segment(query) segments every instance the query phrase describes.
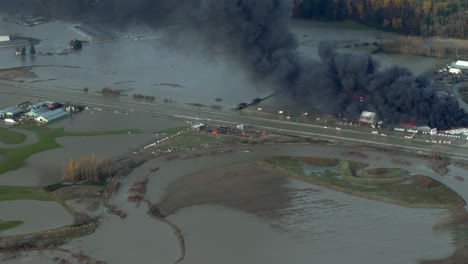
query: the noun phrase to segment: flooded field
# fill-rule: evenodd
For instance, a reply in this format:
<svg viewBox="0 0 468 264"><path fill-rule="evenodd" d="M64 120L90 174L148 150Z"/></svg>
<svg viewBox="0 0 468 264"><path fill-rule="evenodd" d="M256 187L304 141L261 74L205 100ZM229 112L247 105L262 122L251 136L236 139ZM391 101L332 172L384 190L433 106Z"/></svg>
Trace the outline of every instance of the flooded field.
<svg viewBox="0 0 468 264"><path fill-rule="evenodd" d="M241 101L249 101L253 98L268 94L270 85L252 80L247 73L237 67L232 58L223 51L210 50L202 52L198 49L188 50L175 50L166 46L163 34L145 29L145 33L151 39L136 41L123 40L105 43L85 45L83 50L65 55L46 55L44 54L68 49L68 40L79 37L66 28L67 22L56 21L30 28L0 21L0 27L8 29L8 31L43 40L36 48L39 54L34 57L15 57L11 48L0 48L0 68L6 68L24 66L40 66L32 69L39 77L25 80L25 85L32 87L45 87L61 90L71 90L80 91L87 87L91 96L105 87L116 89L130 96L135 93L173 99L180 102L193 102L209 105L214 104L226 106L236 105ZM372 42L382 38L394 38L396 35L374 30L346 30L316 22L294 21L290 27L300 42L299 50L304 56L317 58L318 43L322 40L335 40L341 43L360 41ZM407 67L418 75L447 62L437 59L395 55L379 54L375 57L384 68L394 64ZM216 97L224 100L215 102ZM139 31L138 26L132 30Z"/></svg>
<svg viewBox="0 0 468 264"><path fill-rule="evenodd" d="M50 229L57 228L68 225L73 224L73 216L67 211L57 202L47 201L20 200L18 201L1 201L0 204L1 220L21 220L25 222L16 228L0 231L0 236L6 236L20 234L37 232Z"/></svg>
<svg viewBox="0 0 468 264"><path fill-rule="evenodd" d="M243 193L241 184L229 191L230 199L242 199L233 204L221 199L202 199L192 203L180 203L175 210L168 210L168 219L179 227L185 242L185 263L329 263L416 263L420 259L444 258L453 252L453 235L449 232L432 232L432 221L447 210L409 208L351 196L278 175L274 181L256 182L250 192ZM79 37L66 28L67 22L57 21L34 27L21 27L0 20L0 28L43 40L35 49L40 53L34 57L15 57L10 48L0 48L0 68L31 66L37 77L18 80L25 89L51 89L55 91L70 91L71 102L74 93L84 95L83 88L89 88L88 96L107 104L113 104L113 99L104 97L98 92L105 86L121 91L123 99L131 101L133 93L155 96L158 101L170 98L182 104L189 103L229 106L269 93L269 84L253 81L247 73L237 67L230 56L221 51L209 50L208 55L196 49L190 52L174 50L164 45L165 40L162 34L144 29L149 39L136 41L123 40L105 43L85 45L82 51L63 55L55 54L67 49L68 41ZM411 166L392 164L388 154L363 150L369 158L364 160L346 155L351 149L347 147L280 145L237 147L230 155L212 156L206 155L210 150L198 149L188 150L189 155L201 154L200 158L169 161L162 157L150 161L135 170L121 182L120 190L111 201L129 215L125 220L102 211L103 223L92 235L73 240L64 247L73 251L83 250L90 256L113 264L142 263L171 263L180 257L181 249L173 230L166 224L149 217L145 203L138 207L128 201L129 189L135 181L148 177L146 198L154 204L162 202L174 185L194 175L203 175L209 171L220 173L228 167L235 176L236 166L275 155L317 156L366 162L376 168L399 168L436 178L453 189L464 198L468 198L468 182L460 182L454 177L465 175L463 170L452 168L447 176L440 178L427 166L427 161L404 156ZM50 127L59 128L64 127L66 131L99 131L140 129L143 134L58 138L57 142L63 147L36 154L27 159L25 167L0 175L0 186L43 186L59 181L63 166L70 160L94 154L101 160L118 156L155 139L154 131L186 125L185 123L132 112L106 111L96 108L91 108L81 113L54 123ZM6 231L2 235L37 231L71 224L74 220L59 204L50 202L15 201L0 203L1 220L25 220L25 225ZM316 59L319 40L335 40L342 43L357 41L371 42L396 36L375 30L345 30L320 23L295 21L291 26L299 41L301 54ZM431 58L379 54L374 56L384 68L395 64L408 67L418 75L447 62ZM286 192L279 200L271 199L269 207L244 206L249 202L254 203L266 192L270 198L276 192ZM0 104L5 107L32 99L19 96L1 94ZM36 263L48 258L22 258L23 263ZM213 186L188 181L189 185L208 188ZM308 166L306 172L319 171L318 167ZM75 204L76 208L85 210L84 205ZM38 207L41 212L40 217L36 214ZM255 194L256 189L266 191Z"/></svg>
<svg viewBox="0 0 468 264"><path fill-rule="evenodd" d="M421 259L441 258L450 255L453 249L453 240L451 232L432 232L432 221L437 217L445 214L448 210L432 209L414 209L356 197L295 180L287 180L266 184L288 189L287 206L279 205L268 210L252 211L242 207L224 207L215 201L182 208L167 218L181 229L185 240L186 256L183 263L249 263L253 261L257 263L310 263L311 258L320 263L339 263L345 261L349 263L416 263ZM129 218L124 220L117 219L113 216L107 217L102 227L94 235L77 240L70 245L69 249L86 248L91 256L116 263L125 263L127 253L119 251L109 252L104 248L95 249L98 245L113 241L113 235L129 228L135 233L126 233L129 240L116 242L119 248L133 248L137 240L136 235L144 237L143 241L153 241L145 235L140 234L141 230L151 230L157 237L161 234L169 239L172 253L153 256L155 260L177 260L177 244L166 225L159 225L146 214L146 206L137 207L126 200L132 183L149 176L147 199L156 203L163 200L171 185L192 175L203 175L205 171L215 168L220 171L227 166L263 158L280 153L284 155L314 155L338 157L345 157L346 148L334 147L280 146L263 146L237 149L234 154L185 160L167 161L163 158L155 159L134 170L130 176L125 179L114 201L118 206L129 213ZM392 167L402 166L390 163L387 154L373 152L366 152L371 158L365 161L373 166ZM410 159L415 165L411 172L424 172L431 176L435 176L429 169L424 168L425 161ZM452 173L442 179L451 186L455 184ZM154 242L152 250L169 249ZM466 197L468 192L460 186L461 195ZM152 257L142 252L142 260ZM154 167L160 168L157 172L148 173ZM347 157L352 160L361 160L356 158ZM204 153L200 149L195 153Z"/></svg>
<svg viewBox="0 0 468 264"><path fill-rule="evenodd" d="M148 134L154 133L159 130L163 130L168 128L184 126L188 124L181 121L173 120L150 116L151 115L136 114L129 111L124 112L116 111L108 111L97 108L89 108L89 109L75 115L70 118L63 119L53 123L49 127L59 128L64 127L66 131L110 131L132 129L138 129ZM133 145L136 147L139 145Z"/></svg>

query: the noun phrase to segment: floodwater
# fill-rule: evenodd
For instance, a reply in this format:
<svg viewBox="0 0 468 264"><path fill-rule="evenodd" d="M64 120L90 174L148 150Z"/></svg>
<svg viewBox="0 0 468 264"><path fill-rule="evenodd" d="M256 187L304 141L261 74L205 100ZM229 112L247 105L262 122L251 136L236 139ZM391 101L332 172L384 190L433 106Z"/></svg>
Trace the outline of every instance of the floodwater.
<svg viewBox="0 0 468 264"><path fill-rule="evenodd" d="M214 50L202 52L197 48L190 50L176 50L165 45L164 36L159 32L145 31L146 36L150 39L136 41L122 40L113 42L85 45L82 51L71 53L67 55L41 55L21 57L13 56L11 48L0 48L0 68L7 68L17 66L42 66L33 69L39 78L25 80L24 85L32 87L44 87L62 90L81 90L85 87L90 88L90 95L106 87L120 90L130 96L135 93L173 99L180 102L224 105L229 106L235 105L241 101L249 101L253 98L268 94L270 84L256 81L234 63L228 54ZM320 40L336 40L340 42L355 41L375 41L379 38L394 38L395 35L374 30L345 30L328 26L318 22L294 21L290 27L300 42L299 52L305 56L318 59L317 48ZM38 38L43 40L35 49L40 53L54 52L67 49L68 40L79 37L66 28L67 22L57 21L33 27L22 27L18 25L0 21L0 27L10 32ZM374 57L385 67L395 64L407 67L417 74L433 69L436 65L447 63L443 60L410 56L379 54ZM215 98L223 98L223 102L215 102Z"/></svg>
<svg viewBox="0 0 468 264"><path fill-rule="evenodd" d="M97 230L91 235L83 238L75 239L63 247L74 250L80 248L88 255L108 262L114 264L143 263L173 263L179 256L180 252L177 240L169 226L161 222L155 220L146 215L146 205L139 208L127 208L128 215L126 219L121 219L116 216L108 216Z"/></svg>
<svg viewBox="0 0 468 264"><path fill-rule="evenodd" d="M298 181L291 181L289 186L297 191L291 207L279 213L281 217L270 220L215 205L203 205L186 208L169 217L180 227L185 238L187 253L185 263L329 263L415 263L417 259L449 256L453 248L449 233L434 233L431 228L432 220L446 211L433 209L413 209L350 196ZM90 96L105 87L122 90L127 96L136 93L174 99L180 102L195 102L211 105L218 96L225 100L218 104L231 105L267 94L268 84L251 81L247 73L233 65L229 57L222 53L208 57L197 52L180 52L163 45L162 36L153 31L155 38L138 41L123 41L86 45L82 51L64 55L38 55L34 57L15 57L9 48L0 49L0 69L21 66L43 66L34 68L38 78L24 80L25 87L81 91L85 86L90 89ZM114 216L106 216L102 225L94 234L72 241L67 247L75 249L83 248L87 254L114 264L135 262L142 263L170 263L179 257L179 247L170 227L147 216L145 207L135 208L126 199L129 185L147 175L149 168L160 167L158 173L150 175L147 197L155 203L162 198L168 185L185 176L215 167L220 167L275 155L317 155L334 158L341 157L347 148L272 146L251 148L252 152L240 152L232 155L164 163L161 159L152 161L135 170L124 182L114 202L129 213L128 219L120 219ZM36 154L29 158L24 168L1 175L0 185L36 186L52 183L58 180L63 165L69 159L94 154L101 158L114 157L152 139L151 132L181 124L158 118L121 113L103 112L91 109L74 117L57 122L54 127L66 126L69 131L109 130L139 128L147 133L140 135L125 135L58 139L63 148ZM373 41L381 34L388 39L393 36L371 31L330 29L317 22L294 22L291 27L301 43L299 51L305 56L317 58L318 40L356 41ZM0 28L8 32L42 39L36 50L43 53L66 49L69 40L79 37L65 28L67 23L58 21L30 28L0 21ZM375 57L385 67L394 64L408 67L418 75L446 61L429 58L380 54ZM8 211L13 219L18 219L22 212L35 210L34 201L3 208L2 213ZM466 199L468 195L466 183L459 183L451 173L440 180L452 187ZM372 158L368 162L380 167L403 167L390 163L383 153L369 153ZM409 159L412 163L411 172L434 176L424 161ZM60 209L49 213L41 213L47 220L58 219L60 226L70 223L71 219L59 215Z"/></svg>
<svg viewBox="0 0 468 264"><path fill-rule="evenodd" d="M151 141L157 137L153 132L164 129L181 126L186 124L182 122L167 119L148 116L132 114L116 113L112 111L106 111L93 109L89 109L85 111L58 121L51 124L50 127L57 128L65 127L66 131L107 131L133 129L137 128L145 133L139 134L110 135L98 136L74 137L63 137L56 140L62 147L44 152L35 154L26 160L26 166L17 170L4 173L0 177L0 186L43 186L59 182L63 168L71 158L75 160L85 156L96 155L98 160L103 160L112 158L133 150L139 146Z"/></svg>
<svg viewBox="0 0 468 264"><path fill-rule="evenodd" d="M17 200L19 201L0 201L0 216L1 220L21 220L25 222L18 227L0 232L0 236L5 236L37 232L50 229L57 228L73 224L73 216L68 213L59 203L51 201Z"/></svg>
<svg viewBox="0 0 468 264"><path fill-rule="evenodd" d="M295 193L291 206L274 213L275 217L260 217L217 205L198 205L182 209L167 218L180 228L185 239L186 257L183 263L307 263L317 263L416 263L419 259L442 258L452 253L453 246L450 232L432 232L432 220L448 212L440 209L416 209L355 197L300 181L290 180L288 185ZM72 250L82 248L93 257L119 264L130 260L127 253L137 249L134 260L144 262L150 260L159 263L169 263L177 259L178 246L167 226L161 225L146 214L146 207L136 208L126 200L132 183L149 176L147 198L155 203L161 200L168 186L183 177L210 169L263 158L273 155L302 155L344 158L343 152L350 150L343 147L297 146L263 146L239 149L235 154L187 160L164 161L163 157L146 163L132 172L123 182L114 202L129 213L129 218L122 220L109 216L95 234L72 242L69 246ZM367 160L345 157L351 160L362 161L378 167L404 167L389 162L387 154L363 151L371 157ZM425 165L426 161L403 157L415 165L409 171L436 177ZM452 186L457 184L451 173L440 180ZM456 189L465 199L468 194L464 185ZM163 252L156 254L144 252L135 247L136 243L151 252ZM102 245L115 244L120 250L110 250ZM154 167L160 167L156 173L148 173ZM168 244L162 243L167 239Z"/></svg>

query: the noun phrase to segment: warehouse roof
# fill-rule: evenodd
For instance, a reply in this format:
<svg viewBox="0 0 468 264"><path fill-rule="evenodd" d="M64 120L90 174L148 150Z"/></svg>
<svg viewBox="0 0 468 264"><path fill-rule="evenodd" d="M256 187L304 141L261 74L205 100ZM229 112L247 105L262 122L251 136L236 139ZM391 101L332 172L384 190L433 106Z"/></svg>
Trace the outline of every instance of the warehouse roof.
<svg viewBox="0 0 468 264"><path fill-rule="evenodd" d="M4 112L5 113L18 109L20 107L15 106L11 106L13 107L10 107L0 110L0 112Z"/></svg>
<svg viewBox="0 0 468 264"><path fill-rule="evenodd" d="M465 61L459 60L455 62L450 65L455 68L464 69L468 69L468 61Z"/></svg>
<svg viewBox="0 0 468 264"><path fill-rule="evenodd" d="M69 112L61 108L59 108L52 111L48 112L47 112L37 117L35 120L49 122L60 118L66 116L70 114Z"/></svg>

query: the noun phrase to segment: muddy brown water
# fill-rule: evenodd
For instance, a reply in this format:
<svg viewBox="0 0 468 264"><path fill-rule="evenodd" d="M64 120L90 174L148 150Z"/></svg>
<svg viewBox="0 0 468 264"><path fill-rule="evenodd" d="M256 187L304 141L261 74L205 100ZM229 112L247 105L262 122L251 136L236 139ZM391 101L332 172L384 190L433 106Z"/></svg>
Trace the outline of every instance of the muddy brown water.
<svg viewBox="0 0 468 264"><path fill-rule="evenodd" d="M88 87L93 95L105 87L121 90L128 95L135 93L155 96L161 98L170 98L183 102L194 102L208 105L215 104L227 106L237 105L240 101L249 101L257 97L269 94L271 84L262 82L252 81L248 73L238 67L227 53L219 53L215 51L201 52L197 49L181 51L165 46L160 32L145 31L145 35L155 38L141 41L118 41L106 43L86 45L82 51L63 55L18 57L13 55L13 48L0 48L0 68L37 65L50 65L33 69L39 78L25 80L25 85L33 87L46 87L50 89L82 91L84 87ZM323 40L336 40L341 43L356 41L376 42L380 38L394 39L396 35L374 30L346 30L316 22L293 21L291 28L300 43L299 51L302 55L313 58L318 58L317 50L319 42ZM0 20L0 27L19 34L38 38L43 40L35 49L39 52L54 52L68 49L68 41L79 36L65 28L68 22L58 21L33 27L23 27ZM440 64L445 64L446 60L408 56L379 54L374 57L385 67L395 64L407 67L417 74L430 70ZM217 97L224 99L224 102L214 102Z"/></svg>
<svg viewBox="0 0 468 264"><path fill-rule="evenodd" d="M5 236L37 232L50 229L57 228L73 224L74 217L57 202L49 201L20 200L18 201L0 201L0 220L21 220L25 223L15 228L2 231L0 231L0 236Z"/></svg>
<svg viewBox="0 0 468 264"><path fill-rule="evenodd" d="M179 210L167 218L181 228L185 241L187 253L184 263L310 263L311 259L318 263L339 263L345 261L349 263L416 263L420 259L429 259L448 256L453 250L451 234L447 232L432 232L432 220L448 211L437 209L414 209L351 196L295 180L288 180L284 188L292 189L288 207L279 207L268 212L267 217L215 204L206 204L191 206ZM187 160L164 161L164 158L153 160L134 170L131 175L122 182L122 186L114 201L121 207L132 212L134 205L127 202L128 190L132 183L150 174L147 197L155 203L163 200L172 183L191 175L196 175L213 168L220 168L273 155L283 155L341 157L347 149L339 147L277 146L240 148L235 154ZM406 167L390 163L387 154L364 151L372 158L365 160L353 158L380 167ZM410 171L434 176L430 169L425 168L426 161L409 158L413 165ZM450 174L444 178L451 186L454 175ZM160 167L159 171L149 174L150 168ZM81 245L91 247L84 238ZM100 256L101 252L96 252L96 256Z"/></svg>

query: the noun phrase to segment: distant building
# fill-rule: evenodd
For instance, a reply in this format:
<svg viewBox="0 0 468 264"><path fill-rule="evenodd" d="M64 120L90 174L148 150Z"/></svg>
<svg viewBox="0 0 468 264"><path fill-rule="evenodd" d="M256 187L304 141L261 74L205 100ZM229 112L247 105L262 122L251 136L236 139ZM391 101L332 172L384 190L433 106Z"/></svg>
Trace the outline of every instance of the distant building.
<svg viewBox="0 0 468 264"><path fill-rule="evenodd" d="M246 124L239 124L241 125L237 125L236 128L241 131L245 131L246 126L244 125Z"/></svg>
<svg viewBox="0 0 468 264"><path fill-rule="evenodd" d="M23 113L24 113L24 109L16 106L11 106L13 107L9 107L2 110L0 110L0 116L1 118L5 118L9 117L9 118L17 116Z"/></svg>
<svg viewBox="0 0 468 264"><path fill-rule="evenodd" d="M205 124L201 123L199 124L195 124L197 125L192 126L192 129L197 130L201 130L205 128L206 126Z"/></svg>
<svg viewBox="0 0 468 264"><path fill-rule="evenodd" d="M377 114L375 112L363 111L359 119L360 124L361 123L368 124L372 124L376 123L377 119Z"/></svg>
<svg viewBox="0 0 468 264"><path fill-rule="evenodd" d="M71 114L67 111L61 108L60 108L58 109L44 113L35 118L35 121L42 123L46 123L51 122L69 115Z"/></svg>
<svg viewBox="0 0 468 264"><path fill-rule="evenodd" d="M449 72L453 74L461 74L462 71L460 70L462 69L454 68L453 67L449 69Z"/></svg>
<svg viewBox="0 0 468 264"><path fill-rule="evenodd" d="M31 117L37 117L48 112L50 112L50 110L48 108L44 107L37 109L29 111L29 112L25 114L26 116Z"/></svg>
<svg viewBox="0 0 468 264"><path fill-rule="evenodd" d="M454 61L451 65L451 68L456 68L462 70L468 69L468 61L463 61L459 60L455 62Z"/></svg>
<svg viewBox="0 0 468 264"><path fill-rule="evenodd" d="M0 36L0 42L7 42L11 41L10 36L6 35L4 36Z"/></svg>

